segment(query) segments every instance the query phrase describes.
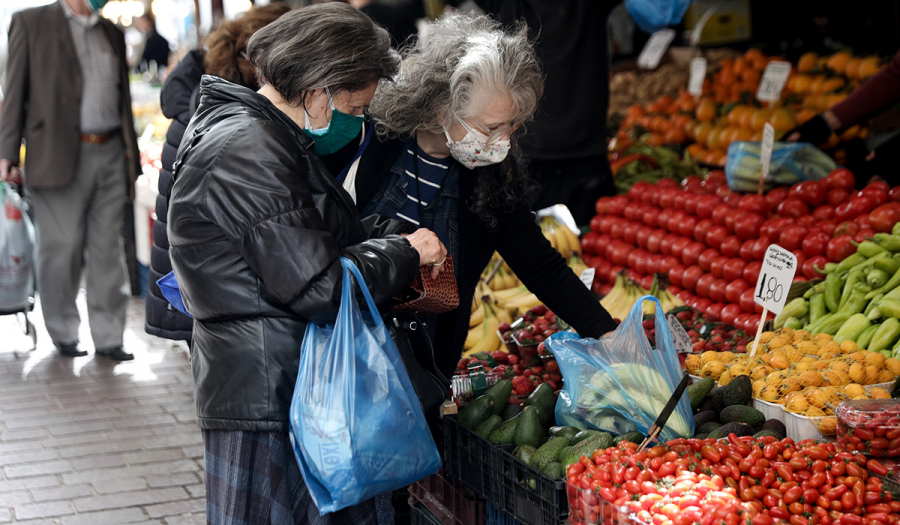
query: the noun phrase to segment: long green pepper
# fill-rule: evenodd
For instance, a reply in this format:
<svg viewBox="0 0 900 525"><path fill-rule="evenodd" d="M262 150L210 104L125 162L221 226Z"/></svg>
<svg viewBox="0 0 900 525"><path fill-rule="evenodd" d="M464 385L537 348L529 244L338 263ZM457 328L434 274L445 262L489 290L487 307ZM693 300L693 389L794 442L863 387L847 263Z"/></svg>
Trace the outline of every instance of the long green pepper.
<svg viewBox="0 0 900 525"><path fill-rule="evenodd" d="M854 287L859 281L862 275L862 270L857 270L851 272L848 276L846 283L844 285L840 298L838 310L842 310L849 299L854 289Z"/></svg>
<svg viewBox="0 0 900 525"><path fill-rule="evenodd" d="M820 293L812 296L809 302L809 310L810 322L813 323L820 319L827 314L827 308L825 302L825 297L823 293Z"/></svg>
<svg viewBox="0 0 900 525"><path fill-rule="evenodd" d="M900 322L897 318L891 317L881 324L878 330L873 337L869 345L865 346L860 345L861 348L866 348L871 352L880 351L889 348L900 335Z"/></svg>
<svg viewBox="0 0 900 525"><path fill-rule="evenodd" d="M889 234L885 233L878 233L873 236L873 241L883 248L891 252L900 252L900 235Z"/></svg>
<svg viewBox="0 0 900 525"><path fill-rule="evenodd" d="M849 317L845 323L841 326L835 335L834 340L835 342L840 343L846 340L856 341L856 340L871 324L864 314L858 313Z"/></svg>
<svg viewBox="0 0 900 525"><path fill-rule="evenodd" d="M825 291L824 293L826 305L829 311L833 313L838 311L839 307L841 293L842 281L837 273L831 273L826 277L825 284Z"/></svg>
<svg viewBox="0 0 900 525"><path fill-rule="evenodd" d="M864 349L868 348L875 334L881 325L879 324L872 325L863 332L856 341L858 348Z"/></svg>
<svg viewBox="0 0 900 525"><path fill-rule="evenodd" d="M867 258L871 258L881 253L885 253L889 252L885 248L874 242L870 241L864 241L857 245L857 253Z"/></svg>

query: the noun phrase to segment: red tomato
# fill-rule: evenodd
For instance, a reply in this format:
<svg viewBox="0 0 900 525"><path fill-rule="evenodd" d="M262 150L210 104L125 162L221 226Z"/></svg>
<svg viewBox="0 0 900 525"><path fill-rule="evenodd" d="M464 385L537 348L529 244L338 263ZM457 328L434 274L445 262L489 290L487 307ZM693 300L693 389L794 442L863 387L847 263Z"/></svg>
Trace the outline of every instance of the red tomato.
<svg viewBox="0 0 900 525"><path fill-rule="evenodd" d="M717 249L720 247L725 238L729 236L731 233L727 227L720 225L715 225L709 231L705 239L705 243L712 248Z"/></svg>
<svg viewBox="0 0 900 525"><path fill-rule="evenodd" d="M848 190L841 188L835 188L828 191L827 198L827 203L830 205L835 207L845 202L849 199L851 194Z"/></svg>
<svg viewBox="0 0 900 525"><path fill-rule="evenodd" d="M637 245L637 238L639 230L644 226L642 223L634 221L629 221L624 228L623 237L625 241L635 245Z"/></svg>
<svg viewBox="0 0 900 525"><path fill-rule="evenodd" d="M756 240L753 250L753 258L757 260L762 261L769 246L774 243L774 242L767 237L761 237Z"/></svg>
<svg viewBox="0 0 900 525"><path fill-rule="evenodd" d="M704 298L710 298L710 287L715 280L716 282L716 277L710 273L706 273L698 279L696 286L696 294Z"/></svg>
<svg viewBox="0 0 900 525"><path fill-rule="evenodd" d="M688 266L696 264L700 254L707 248L702 242L692 242L681 251L681 261Z"/></svg>
<svg viewBox="0 0 900 525"><path fill-rule="evenodd" d="M861 229L870 227L869 218L869 214L862 214L853 219L854 223L860 226Z"/></svg>
<svg viewBox="0 0 900 525"><path fill-rule="evenodd" d="M805 201L795 197L791 198L789 197L778 206L777 210L779 215L783 217L792 217L796 218L809 214L809 208Z"/></svg>
<svg viewBox="0 0 900 525"><path fill-rule="evenodd" d="M737 318L742 312L742 308L738 305L740 304L732 303L727 305L722 309L721 316L722 321L730 324L734 324L734 322Z"/></svg>
<svg viewBox="0 0 900 525"><path fill-rule="evenodd" d="M762 266L762 261L750 261L746 266L742 274L743 280L747 282L750 286L754 286L758 279Z"/></svg>
<svg viewBox="0 0 900 525"><path fill-rule="evenodd" d="M699 201L703 198L702 194L692 193L685 196L685 211L692 215L696 215L696 211Z"/></svg>
<svg viewBox="0 0 900 525"><path fill-rule="evenodd" d="M683 210L677 209L679 210L675 210L670 214L665 226L669 231L675 233L679 233L680 226L682 221L688 214Z"/></svg>
<svg viewBox="0 0 900 525"><path fill-rule="evenodd" d="M860 230L860 225L855 222L850 220L839 223L833 232L833 236L845 235L845 234L853 236Z"/></svg>
<svg viewBox="0 0 900 525"><path fill-rule="evenodd" d="M859 231L853 238L854 242L860 243L864 241L872 238L876 233L874 229L867 227L862 227Z"/></svg>
<svg viewBox="0 0 900 525"><path fill-rule="evenodd" d="M854 219L859 216L870 212L876 208L878 204L876 200L870 196L866 195L858 195L853 197L848 201L836 207L835 221L840 222Z"/></svg>
<svg viewBox="0 0 900 525"><path fill-rule="evenodd" d="M729 230L734 231L735 224L740 218L749 213L743 210L738 209L734 209L725 217L725 225Z"/></svg>
<svg viewBox="0 0 900 525"><path fill-rule="evenodd" d="M711 217L714 223L718 225L724 225L726 217L733 209L732 207L724 203L723 203L716 206L712 212Z"/></svg>
<svg viewBox="0 0 900 525"><path fill-rule="evenodd" d="M739 302L740 306L743 311L749 313L757 313L757 307L759 309L760 314L762 310L754 301L754 297L755 291L752 286L742 293Z"/></svg>
<svg viewBox="0 0 900 525"><path fill-rule="evenodd" d="M731 258L726 261L723 271L723 278L729 281L732 281L741 279L743 272L747 265L747 264L742 258Z"/></svg>
<svg viewBox="0 0 900 525"><path fill-rule="evenodd" d="M741 197L738 203L738 209L745 211L762 215L767 215L769 211L769 206L765 196L754 194L746 194Z"/></svg>
<svg viewBox="0 0 900 525"><path fill-rule="evenodd" d="M722 310L726 305L722 303L715 303L708 307L706 311L706 317L713 321L719 321L721 318L721 314Z"/></svg>
<svg viewBox="0 0 900 525"><path fill-rule="evenodd" d="M662 254L669 255L673 254L672 247L674 243L682 237L676 233L668 233L662 240L660 246L660 250Z"/></svg>
<svg viewBox="0 0 900 525"><path fill-rule="evenodd" d="M829 236L833 236L836 228L836 223L832 220L823 220L825 221L820 221L816 223L815 227L823 231L829 235Z"/></svg>
<svg viewBox="0 0 900 525"><path fill-rule="evenodd" d="M808 257L814 257L820 255L825 255L828 243L831 239L831 236L820 230L816 229L809 232L802 241L801 245L804 253Z"/></svg>
<svg viewBox="0 0 900 525"><path fill-rule="evenodd" d="M869 223L874 230L878 232L891 232L894 225L900 221L900 207L893 203L881 205L872 211L869 216Z"/></svg>
<svg viewBox="0 0 900 525"><path fill-rule="evenodd" d="M892 188L889 192L889 197L892 202L900 202L900 186L899 186Z"/></svg>
<svg viewBox="0 0 900 525"><path fill-rule="evenodd" d="M826 254L830 262L839 262L856 252L856 247L851 242L853 237L846 235L840 235L832 239L829 242L826 249Z"/></svg>
<svg viewBox="0 0 900 525"><path fill-rule="evenodd" d="M594 231L590 231L585 234L581 239L582 247L584 253L592 255L597 253L596 250L597 246L596 245L597 241L600 237L600 234Z"/></svg>
<svg viewBox="0 0 900 525"><path fill-rule="evenodd" d="M691 238L679 236L679 238L674 241L672 245L671 251L674 256L678 258L681 258L682 251L689 245L694 242Z"/></svg>
<svg viewBox="0 0 900 525"><path fill-rule="evenodd" d="M657 253L661 253L661 243L664 238L667 234L666 230L660 229L656 229L648 238L647 245L646 247L649 251Z"/></svg>
<svg viewBox="0 0 900 525"><path fill-rule="evenodd" d="M829 220L835 218L835 207L831 205L826 204L818 207L813 211L812 216L819 220Z"/></svg>
<svg viewBox="0 0 900 525"><path fill-rule="evenodd" d="M807 215L799 218L795 221L798 225L807 226L807 227L812 226L818 222L817 218L811 215Z"/></svg>
<svg viewBox="0 0 900 525"><path fill-rule="evenodd" d="M642 221L648 226L655 227L659 225L658 218L659 214L661 211L660 209L654 206L649 206L644 212L642 217Z"/></svg>
<svg viewBox="0 0 900 525"><path fill-rule="evenodd" d="M726 291L729 281L724 279L715 279L709 287L709 297L714 301L721 303L727 301Z"/></svg>
<svg viewBox="0 0 900 525"><path fill-rule="evenodd" d="M875 182L868 185L859 192L858 195L870 197L876 201L877 205L883 204L889 201L889 192L890 188L884 183Z"/></svg>
<svg viewBox="0 0 900 525"><path fill-rule="evenodd" d="M802 200L812 207L820 206L827 200L827 189L821 182L809 180L794 185L789 192L789 198L796 197Z"/></svg>
<svg viewBox="0 0 900 525"><path fill-rule="evenodd" d="M713 210L720 204L722 204L722 199L715 195L703 195L698 201L696 207L696 214L700 219L711 218L713 214Z"/></svg>
<svg viewBox="0 0 900 525"><path fill-rule="evenodd" d="M784 228L796 222L795 218L787 217L772 217L763 224L760 229L760 236L764 236L773 237L779 235Z"/></svg>
<svg viewBox="0 0 900 525"><path fill-rule="evenodd" d="M682 280L681 286L687 290L694 291L698 280L706 273L700 266L694 265L685 269Z"/></svg>
<svg viewBox="0 0 900 525"><path fill-rule="evenodd" d="M668 269L668 274L671 284L675 286L682 287L683 283L682 279L684 275L686 267L682 265L677 265Z"/></svg>
<svg viewBox="0 0 900 525"><path fill-rule="evenodd" d="M710 266L710 271L714 276L718 278L722 278L724 274L724 267L728 260L727 257L722 256L714 258Z"/></svg>
<svg viewBox="0 0 900 525"><path fill-rule="evenodd" d="M821 278L825 275L814 269L817 267L824 271L824 267L828 260L824 255L817 255L809 258L805 261L801 267L801 272L809 279Z"/></svg>
<svg viewBox="0 0 900 525"><path fill-rule="evenodd" d="M726 287L726 299L728 303L739 303L741 294L751 286L741 278L737 278L736 280L732 280Z"/></svg>
<svg viewBox="0 0 900 525"><path fill-rule="evenodd" d="M751 240L744 241L741 245L739 252L739 257L745 260L745 261L749 261L753 259L753 252L755 247L756 241L755 239Z"/></svg>
<svg viewBox="0 0 900 525"><path fill-rule="evenodd" d="M779 204L788 198L789 189L783 186L779 186L766 193L764 198L766 199L769 211L773 211L776 210Z"/></svg>
<svg viewBox="0 0 900 525"><path fill-rule="evenodd" d="M762 215L754 213L747 213L735 221L733 230L740 240L746 240L758 238L760 233L760 229L765 220Z"/></svg>
<svg viewBox="0 0 900 525"><path fill-rule="evenodd" d="M693 231L693 238L697 241L702 243L705 242L706 235L709 231L715 224L710 218L705 218L698 221Z"/></svg>
<svg viewBox="0 0 900 525"><path fill-rule="evenodd" d="M718 251L712 248L704 250L700 255L698 259L698 263L703 270L708 271L711 269L711 265L714 260L722 255Z"/></svg>
<svg viewBox="0 0 900 525"><path fill-rule="evenodd" d="M725 238L722 242L719 247L720 252L724 255L730 257L734 257L738 255L741 247L742 243L741 239L735 235L732 235Z"/></svg>
<svg viewBox="0 0 900 525"><path fill-rule="evenodd" d="M778 239L778 244L789 251L793 251L801 247L803 241L809 232L807 227L799 225L791 225L784 229L781 233Z"/></svg>
<svg viewBox="0 0 900 525"><path fill-rule="evenodd" d="M649 238L655 230L650 226L643 225L638 231L637 234L637 242L638 246L646 249L648 242Z"/></svg>
<svg viewBox="0 0 900 525"><path fill-rule="evenodd" d="M845 168L838 168L833 171L821 181L828 189L840 188L850 192L854 190L856 182L855 177L851 171Z"/></svg>

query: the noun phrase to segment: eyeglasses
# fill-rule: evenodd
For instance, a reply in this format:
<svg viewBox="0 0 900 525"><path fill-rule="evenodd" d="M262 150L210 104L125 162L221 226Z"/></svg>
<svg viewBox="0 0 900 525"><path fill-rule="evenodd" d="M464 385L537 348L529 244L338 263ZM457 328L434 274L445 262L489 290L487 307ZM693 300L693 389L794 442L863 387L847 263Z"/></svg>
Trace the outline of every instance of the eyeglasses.
<svg viewBox="0 0 900 525"><path fill-rule="evenodd" d="M459 121L467 131L477 132L486 138L485 144L491 144L498 141L501 137L511 135L523 124L521 123L516 124L509 126L499 126L495 128L485 128L479 125L472 123L468 123L462 119L458 118Z"/></svg>

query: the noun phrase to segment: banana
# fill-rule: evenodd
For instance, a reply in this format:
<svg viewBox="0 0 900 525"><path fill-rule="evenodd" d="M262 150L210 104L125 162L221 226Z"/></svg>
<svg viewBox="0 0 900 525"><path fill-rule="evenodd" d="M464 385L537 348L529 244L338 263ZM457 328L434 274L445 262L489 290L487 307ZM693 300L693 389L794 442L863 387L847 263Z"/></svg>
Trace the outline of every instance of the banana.
<svg viewBox="0 0 900 525"><path fill-rule="evenodd" d="M551 245L555 250L560 251L559 247L558 240L555 235L551 232L548 224L543 220L541 224L541 229L543 234L548 240L551 244Z"/></svg>
<svg viewBox="0 0 900 525"><path fill-rule="evenodd" d="M481 326L480 341L465 354L466 356L477 353L482 352L492 353L498 349L501 342L496 332L500 324L491 305L487 303L485 321Z"/></svg>
<svg viewBox="0 0 900 525"><path fill-rule="evenodd" d="M483 323L486 314L484 302L482 301L479 307L471 314L469 322L469 327L474 327L478 325Z"/></svg>
<svg viewBox="0 0 900 525"><path fill-rule="evenodd" d="M475 346L476 346L480 339L482 327L480 324L472 328L468 331L466 339L464 343L464 349L469 350Z"/></svg>
<svg viewBox="0 0 900 525"><path fill-rule="evenodd" d="M504 323L505 322L511 324L513 320L510 314L506 309L502 308L495 308L494 310L497 317L500 323Z"/></svg>
<svg viewBox="0 0 900 525"><path fill-rule="evenodd" d="M521 295L525 294L530 293L524 285L519 285L519 286L512 288L495 292L493 294L493 298L498 301L506 301Z"/></svg>

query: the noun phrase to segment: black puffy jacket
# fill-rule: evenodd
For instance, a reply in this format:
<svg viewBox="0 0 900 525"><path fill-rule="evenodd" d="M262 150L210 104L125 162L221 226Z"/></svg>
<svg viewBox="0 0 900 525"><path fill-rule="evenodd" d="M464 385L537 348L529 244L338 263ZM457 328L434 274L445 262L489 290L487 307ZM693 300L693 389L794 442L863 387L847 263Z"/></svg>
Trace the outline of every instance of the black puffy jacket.
<svg viewBox="0 0 900 525"><path fill-rule="evenodd" d="M191 117L191 96L204 73L203 56L196 49L187 54L168 76L160 94L161 110L167 118L173 119L167 131L161 159L162 165L159 175L156 205L156 221L153 228L153 241L148 279L148 293L146 299L145 331L149 334L173 340L190 340L193 320L169 305L155 282L172 270L168 252L169 246L167 231L168 200L173 184L172 167L185 130Z"/></svg>
<svg viewBox="0 0 900 525"><path fill-rule="evenodd" d="M311 150L313 143L297 125L262 96L251 90L207 75L202 79L200 106L187 129L175 166L175 182L170 200L169 225L170 255L185 303L195 319L191 357L200 428L260 431L286 431L301 345L308 320L321 323L334 321L340 301L342 274L339 256L347 256L359 267L377 304L383 304L417 275L419 255L399 233L409 231L403 223L374 216L361 221L353 202Z"/></svg>

